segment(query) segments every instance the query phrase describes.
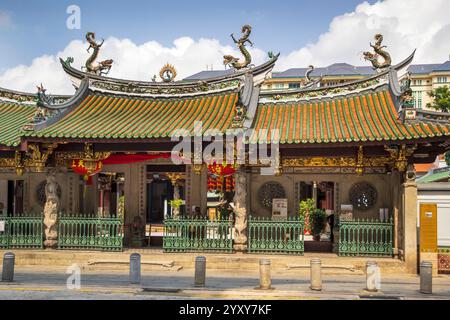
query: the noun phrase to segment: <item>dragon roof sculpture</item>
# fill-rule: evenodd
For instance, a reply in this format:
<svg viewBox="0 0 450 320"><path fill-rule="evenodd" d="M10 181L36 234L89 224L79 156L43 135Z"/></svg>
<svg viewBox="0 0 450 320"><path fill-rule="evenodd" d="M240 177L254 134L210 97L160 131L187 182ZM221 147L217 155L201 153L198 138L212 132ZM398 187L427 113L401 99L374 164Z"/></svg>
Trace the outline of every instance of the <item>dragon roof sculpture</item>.
<svg viewBox="0 0 450 320"><path fill-rule="evenodd" d="M375 53L368 52L364 52L363 55L365 60L370 61L372 64L374 69L378 70L382 70L390 67L392 62L392 60L390 54L385 50L384 49L388 47L382 45L383 39L383 35L381 34L376 34L374 38L376 40L375 44L370 43L370 45L374 50ZM384 61L382 62L378 61L380 57L384 59Z"/></svg>
<svg viewBox="0 0 450 320"><path fill-rule="evenodd" d="M242 37L237 41L233 34L231 34L231 38L232 38L235 44L237 44L238 48L241 52L244 57L244 62L239 62L239 58L237 58L231 55L224 55L224 66L230 66L236 70L244 69L251 66L252 59L250 54L248 50L246 49L245 44L248 43L253 47L253 43L250 41L249 37L252 31L252 27L249 25L244 25L242 28Z"/></svg>
<svg viewBox="0 0 450 320"><path fill-rule="evenodd" d="M85 68L87 72L92 73L98 75L106 75L111 71L112 65L114 61L111 59L106 60L96 63L99 53L100 49L104 42L103 38L101 43L97 43L95 37L95 32L88 32L86 35L86 39L89 44L88 53L93 48L93 52L86 62L85 64Z"/></svg>

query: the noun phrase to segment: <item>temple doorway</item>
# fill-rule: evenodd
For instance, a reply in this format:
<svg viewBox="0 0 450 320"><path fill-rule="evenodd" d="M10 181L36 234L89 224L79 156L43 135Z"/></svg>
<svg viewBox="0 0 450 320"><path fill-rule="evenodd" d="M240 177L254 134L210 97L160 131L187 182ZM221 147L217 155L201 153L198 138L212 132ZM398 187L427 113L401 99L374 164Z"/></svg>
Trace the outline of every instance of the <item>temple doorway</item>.
<svg viewBox="0 0 450 320"><path fill-rule="evenodd" d="M320 237L316 235L316 238L312 233L312 228L311 221L307 220L306 224L309 225L304 229L308 230L305 235L305 252L332 252L333 248L335 225L335 210L334 206L335 186L335 182L321 181L308 181L300 183L300 201L306 201L310 199L314 200L315 209L319 209L323 216L324 224Z"/></svg>
<svg viewBox="0 0 450 320"><path fill-rule="evenodd" d="M148 202L147 211L147 223L154 224L162 224L164 220L170 213L170 208L169 201L173 199L174 189L170 181L158 178L149 183L147 189L147 204Z"/></svg>

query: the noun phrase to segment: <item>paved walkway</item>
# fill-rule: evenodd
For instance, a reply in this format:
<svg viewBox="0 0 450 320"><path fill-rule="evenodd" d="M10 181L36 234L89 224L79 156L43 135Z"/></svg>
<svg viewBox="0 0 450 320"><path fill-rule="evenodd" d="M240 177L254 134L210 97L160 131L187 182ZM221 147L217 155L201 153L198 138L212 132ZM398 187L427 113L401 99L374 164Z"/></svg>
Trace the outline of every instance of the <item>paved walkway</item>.
<svg viewBox="0 0 450 320"><path fill-rule="evenodd" d="M258 290L259 275L257 270L236 272L228 271L208 270L205 288L194 288L193 283L194 270L168 271L153 271L143 273L141 286L133 286L129 284L128 273L122 272L109 272L105 274L84 271L81 275L81 290L68 290L66 286L68 275L60 268L55 270L50 268L39 270L32 268L20 268L16 270L15 282L11 283L0 282L0 299L179 299L191 298L196 299L347 299L440 299L450 300L450 276L440 276L433 279L433 295L425 295L418 292L420 280L418 276L392 275L382 275L381 291L374 294L364 291L365 283L365 277L359 274L349 275L341 275L323 274L323 290L319 292L314 292L309 289L309 273L301 270L289 270L272 273L272 282L273 290Z"/></svg>

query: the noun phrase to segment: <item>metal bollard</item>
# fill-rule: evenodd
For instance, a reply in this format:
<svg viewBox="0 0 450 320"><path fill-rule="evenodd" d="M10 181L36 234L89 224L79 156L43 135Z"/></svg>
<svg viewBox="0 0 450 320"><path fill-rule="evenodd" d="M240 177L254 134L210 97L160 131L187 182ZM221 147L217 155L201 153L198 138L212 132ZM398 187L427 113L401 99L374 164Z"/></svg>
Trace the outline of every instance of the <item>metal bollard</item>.
<svg viewBox="0 0 450 320"><path fill-rule="evenodd" d="M260 259L260 289L266 290L271 289L271 278L270 269L271 261L268 259Z"/></svg>
<svg viewBox="0 0 450 320"><path fill-rule="evenodd" d="M322 286L321 265L321 260L318 258L312 258L310 262L310 268L311 282L310 289L316 291L320 291L322 290Z"/></svg>
<svg viewBox="0 0 450 320"><path fill-rule="evenodd" d="M4 254L3 262L2 277L2 281L9 282L13 282L14 276L15 255L14 253L9 252Z"/></svg>
<svg viewBox="0 0 450 320"><path fill-rule="evenodd" d="M195 276L194 283L195 287L203 287L205 286L206 278L206 257L202 256L197 256L195 262Z"/></svg>
<svg viewBox="0 0 450 320"><path fill-rule="evenodd" d="M369 261L367 262L366 263L366 290L372 292L376 292L381 289L380 288L380 270L376 262L374 261Z"/></svg>
<svg viewBox="0 0 450 320"><path fill-rule="evenodd" d="M14 272L15 258L15 254L10 252L4 254L3 261L2 277L2 281L7 282L13 282L14 280Z"/></svg>
<svg viewBox="0 0 450 320"><path fill-rule="evenodd" d="M130 271L129 276L131 285L132 284L140 284L141 282L141 255L137 253L134 253L130 255Z"/></svg>
<svg viewBox="0 0 450 320"><path fill-rule="evenodd" d="M420 293L427 294L432 294L432 263L429 261L422 261L420 264Z"/></svg>

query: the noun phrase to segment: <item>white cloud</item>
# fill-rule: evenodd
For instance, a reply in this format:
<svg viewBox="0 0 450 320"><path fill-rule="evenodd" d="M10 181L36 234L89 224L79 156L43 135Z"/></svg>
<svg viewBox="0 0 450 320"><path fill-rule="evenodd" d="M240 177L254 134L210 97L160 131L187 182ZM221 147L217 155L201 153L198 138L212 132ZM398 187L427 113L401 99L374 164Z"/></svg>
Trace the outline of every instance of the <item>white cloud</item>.
<svg viewBox="0 0 450 320"><path fill-rule="evenodd" d="M282 70L293 67L305 66L312 64L319 66L325 66L337 62L345 62L358 65L366 65L362 58L362 52L369 50L369 41L373 41L373 36L377 33L382 33L384 37L384 44L388 46L388 50L391 54L394 62L399 62L410 54L417 47L414 63L441 63L449 58L450 50L450 21L449 17L450 7L450 0L411 0L407 1L401 0L386 0L377 2L372 5L367 2L360 3L353 12L333 18L328 31L320 36L317 42L312 43L281 58L277 65L277 69Z"/></svg>
<svg viewBox="0 0 450 320"><path fill-rule="evenodd" d="M371 5L365 1L357 6L354 11L334 18L327 32L321 35L317 41L290 53L282 55L275 70L283 70L294 67L304 67L310 64L325 66L337 62L345 62L358 65L370 65L362 60L362 52L369 49L369 44L375 33L382 33L395 64L406 57L416 48L418 49L414 63L438 63L447 60L450 53L450 21L447 16L450 11L450 0L410 0L406 2L402 0L384 0ZM98 60L113 58L115 62L109 76L121 78L149 81L167 61L178 69L178 80L205 69L207 65L214 65L215 70L223 68L223 54L241 55L234 46L221 44L215 39L200 39L196 41L188 37L175 39L171 47L165 47L154 40L138 45L127 39L110 38L106 40ZM89 55L86 51L87 43L80 41L72 41L62 52L37 58L28 66L18 66L0 74L0 86L18 90L36 92L35 85L42 81L50 93L74 93L70 82L60 66L58 58L75 57L74 67L80 68ZM255 64L263 63L267 58L267 54L258 48L250 48Z"/></svg>
<svg viewBox="0 0 450 320"><path fill-rule="evenodd" d="M108 76L112 77L145 81L150 81L153 75L159 75L159 71L164 64L169 63L176 67L178 74L177 79L182 79L202 70L209 66L213 65L216 70L223 67L223 55L227 54L240 55L234 47L221 45L218 40L208 39L200 39L196 41L188 37L179 38L174 41L172 47L164 47L160 43L152 41L139 45L128 39L119 39L111 37L107 39L102 47L98 60L113 59L115 63ZM42 82L50 93L70 94L74 91L70 82L59 62L59 57L64 59L70 56L74 57L73 67L80 69L89 56L86 50L88 46L84 41L72 41L63 51L53 55L47 55L34 59L29 66L21 65L6 71L0 75L0 86L13 89L30 92L36 92L36 85ZM264 62L267 56L262 50L250 48L255 65Z"/></svg>

